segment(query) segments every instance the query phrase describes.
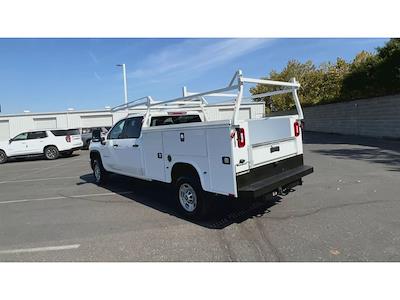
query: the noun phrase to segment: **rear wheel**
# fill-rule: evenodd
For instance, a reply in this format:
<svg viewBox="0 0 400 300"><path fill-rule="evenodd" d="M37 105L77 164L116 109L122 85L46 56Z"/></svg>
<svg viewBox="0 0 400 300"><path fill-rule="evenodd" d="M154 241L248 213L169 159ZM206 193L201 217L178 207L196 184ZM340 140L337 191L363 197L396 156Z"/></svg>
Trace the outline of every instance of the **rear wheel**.
<svg viewBox="0 0 400 300"><path fill-rule="evenodd" d="M199 180L192 177L185 177L187 176L178 178L176 185L176 194L180 210L186 217L196 219L202 218L206 217L208 213L207 208L208 210L209 202L207 196L201 187Z"/></svg>
<svg viewBox="0 0 400 300"><path fill-rule="evenodd" d="M5 163L7 160L7 156L3 150L0 150L0 164Z"/></svg>
<svg viewBox="0 0 400 300"><path fill-rule="evenodd" d="M51 160L57 159L59 156L59 152L57 148L58 147L53 146L49 146L45 148L44 152L46 159Z"/></svg>
<svg viewBox="0 0 400 300"><path fill-rule="evenodd" d="M95 180L96 184L101 185L105 184L108 178L108 173L104 168L101 162L101 160L97 159L95 159L93 163L93 173Z"/></svg>

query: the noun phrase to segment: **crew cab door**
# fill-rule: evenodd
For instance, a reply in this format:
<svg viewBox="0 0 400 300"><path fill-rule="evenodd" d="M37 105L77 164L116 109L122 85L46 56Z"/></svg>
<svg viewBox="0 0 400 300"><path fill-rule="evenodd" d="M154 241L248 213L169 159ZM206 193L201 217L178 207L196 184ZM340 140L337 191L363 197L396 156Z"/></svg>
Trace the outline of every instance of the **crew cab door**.
<svg viewBox="0 0 400 300"><path fill-rule="evenodd" d="M142 150L143 146L142 144L141 133L143 117L132 117L125 120L124 129L123 128L122 138L118 140L118 146L114 148L117 167L124 174L129 176L140 177L144 176L144 170L142 160Z"/></svg>
<svg viewBox="0 0 400 300"><path fill-rule="evenodd" d="M107 170L116 171L118 170L118 155L117 150L119 146L120 141L122 140L122 136L125 123L126 119L118 121L108 134L105 144L102 148L102 154L103 158L102 162L104 166Z"/></svg>
<svg viewBox="0 0 400 300"><path fill-rule="evenodd" d="M27 154L27 141L28 133L26 132L18 135L12 139L9 145L9 149L8 150L9 154L7 155L12 156L19 155L23 155Z"/></svg>

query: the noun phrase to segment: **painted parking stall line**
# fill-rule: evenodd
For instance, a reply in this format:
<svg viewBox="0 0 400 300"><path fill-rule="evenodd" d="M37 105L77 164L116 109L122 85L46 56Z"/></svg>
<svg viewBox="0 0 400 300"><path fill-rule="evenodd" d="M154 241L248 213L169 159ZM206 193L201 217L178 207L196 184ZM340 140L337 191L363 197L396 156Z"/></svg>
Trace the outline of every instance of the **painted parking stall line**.
<svg viewBox="0 0 400 300"><path fill-rule="evenodd" d="M0 254L13 254L26 253L41 252L52 251L69 250L76 249L80 247L80 244L72 244L72 245L52 246L47 247L27 248L14 249L6 250L0 250Z"/></svg>
<svg viewBox="0 0 400 300"><path fill-rule="evenodd" d="M0 201L0 205L3 204L20 203L27 202L44 201L59 200L71 198L77 198L75 199L81 198L102 197L106 196L123 195L130 194L134 192L132 191L123 191L121 192L100 193L94 194L73 195L69 196L60 196L44 198L28 199L20 199L14 200Z"/></svg>
<svg viewBox="0 0 400 300"><path fill-rule="evenodd" d="M0 181L0 184L17 183L32 182L43 181L58 180L71 179L80 178L77 176L69 176L65 177L54 177L46 178L28 179L16 180Z"/></svg>

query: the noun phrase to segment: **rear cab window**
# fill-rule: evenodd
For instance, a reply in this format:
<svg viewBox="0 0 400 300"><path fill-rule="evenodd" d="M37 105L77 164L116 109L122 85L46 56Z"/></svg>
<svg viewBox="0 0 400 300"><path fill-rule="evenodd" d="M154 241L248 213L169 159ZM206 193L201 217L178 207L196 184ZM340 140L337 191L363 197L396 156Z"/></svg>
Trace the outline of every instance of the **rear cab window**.
<svg viewBox="0 0 400 300"><path fill-rule="evenodd" d="M167 115L169 116L156 116L151 118L151 121L150 125L151 127L156 126L161 126L179 124L190 123L201 122L201 119L199 115L175 115L177 116L171 115Z"/></svg>

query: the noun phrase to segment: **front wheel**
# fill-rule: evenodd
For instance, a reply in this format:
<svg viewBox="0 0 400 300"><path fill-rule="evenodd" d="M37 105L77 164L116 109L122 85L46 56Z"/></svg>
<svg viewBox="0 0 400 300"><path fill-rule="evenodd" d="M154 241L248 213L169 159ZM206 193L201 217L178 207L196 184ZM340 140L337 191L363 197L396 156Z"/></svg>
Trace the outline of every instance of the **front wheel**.
<svg viewBox="0 0 400 300"><path fill-rule="evenodd" d="M7 156L5 152L1 150L0 151L0 164L2 164L6 162L7 160Z"/></svg>
<svg viewBox="0 0 400 300"><path fill-rule="evenodd" d="M101 161L96 159L93 163L93 172L96 184L101 185L105 184L108 178L108 172L106 171L102 165Z"/></svg>
<svg viewBox="0 0 400 300"><path fill-rule="evenodd" d="M46 159L51 160L57 159L59 156L59 152L57 148L58 147L53 146L49 146L45 148L44 152Z"/></svg>
<svg viewBox="0 0 400 300"><path fill-rule="evenodd" d="M178 200L178 204L181 211L186 217L194 219L204 218L208 213L208 200L205 193L202 189L199 181L189 177L182 177L177 180L176 185L176 193Z"/></svg>

